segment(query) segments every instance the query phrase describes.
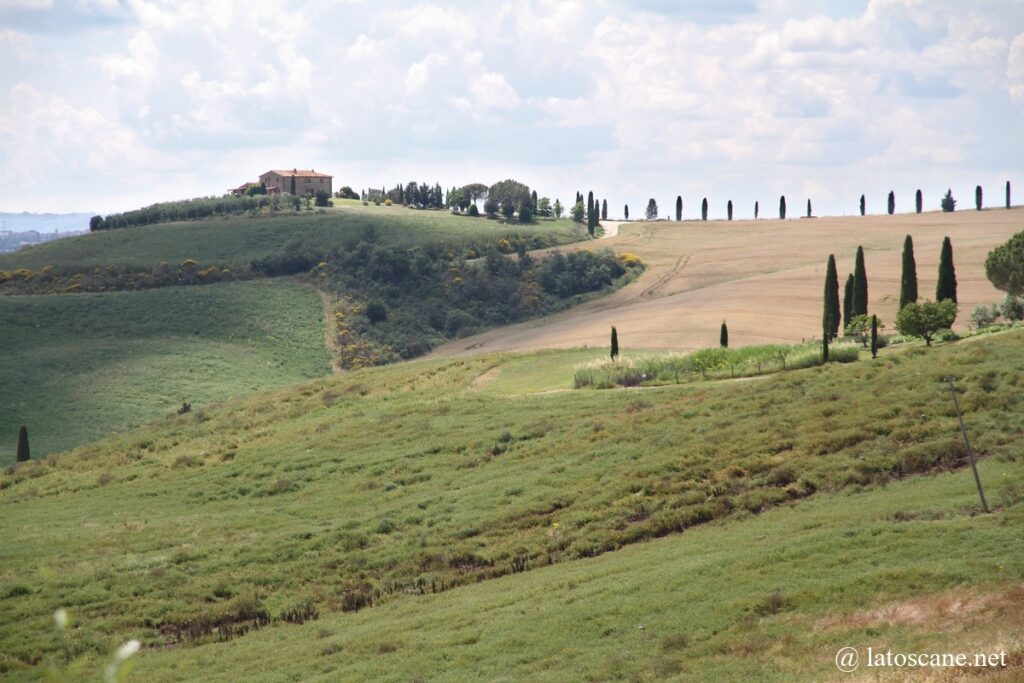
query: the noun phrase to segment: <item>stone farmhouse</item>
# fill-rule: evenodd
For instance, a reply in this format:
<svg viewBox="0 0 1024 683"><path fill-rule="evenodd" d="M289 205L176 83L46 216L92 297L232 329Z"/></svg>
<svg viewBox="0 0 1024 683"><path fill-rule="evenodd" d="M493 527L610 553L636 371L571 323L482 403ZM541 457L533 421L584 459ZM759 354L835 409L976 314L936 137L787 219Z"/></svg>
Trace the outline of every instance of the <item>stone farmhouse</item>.
<svg viewBox="0 0 1024 683"><path fill-rule="evenodd" d="M332 182L333 176L316 172L312 169L306 170L294 168L289 170L270 170L259 176L259 181L254 183L245 183L239 187L230 190L233 194L240 195L247 191L250 185L264 185L269 194L291 194L300 195L314 194L321 190L332 195Z"/></svg>

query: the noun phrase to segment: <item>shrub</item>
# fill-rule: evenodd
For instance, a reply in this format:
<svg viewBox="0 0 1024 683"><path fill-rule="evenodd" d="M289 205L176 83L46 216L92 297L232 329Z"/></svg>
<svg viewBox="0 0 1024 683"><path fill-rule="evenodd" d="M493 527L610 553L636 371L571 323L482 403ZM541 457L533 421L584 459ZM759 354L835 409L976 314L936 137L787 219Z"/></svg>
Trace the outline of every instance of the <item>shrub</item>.
<svg viewBox="0 0 1024 683"><path fill-rule="evenodd" d="M954 212L955 210L956 201L953 197L951 190L952 189L948 189L946 194L943 198L941 202L941 207L944 212Z"/></svg>
<svg viewBox="0 0 1024 683"><path fill-rule="evenodd" d="M374 324L386 321L388 317L387 310L384 304L375 301L368 304L365 311L366 316L369 321Z"/></svg>
<svg viewBox="0 0 1024 683"><path fill-rule="evenodd" d="M1001 307L1001 313L1004 318L1009 321L1017 321L1024 320L1024 301L1011 294L1007 294Z"/></svg>
<svg viewBox="0 0 1024 683"><path fill-rule="evenodd" d="M468 215L472 217L478 217L480 212L476 204L475 203L470 205L468 212Z"/></svg>
<svg viewBox="0 0 1024 683"><path fill-rule="evenodd" d="M985 304L979 304L972 312L970 316L971 321L975 328L979 330L989 326L993 324L998 316L999 312L999 308L995 305L989 306Z"/></svg>

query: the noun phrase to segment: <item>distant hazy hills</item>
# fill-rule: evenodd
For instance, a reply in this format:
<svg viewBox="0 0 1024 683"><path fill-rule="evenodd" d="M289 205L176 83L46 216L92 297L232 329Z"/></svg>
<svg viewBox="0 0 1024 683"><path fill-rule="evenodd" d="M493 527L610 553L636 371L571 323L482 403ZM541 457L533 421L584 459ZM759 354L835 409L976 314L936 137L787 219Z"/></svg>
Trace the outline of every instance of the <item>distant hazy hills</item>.
<svg viewBox="0 0 1024 683"><path fill-rule="evenodd" d="M0 212L0 230L16 232L21 232L33 230L41 232L66 231L83 231L88 230L89 220L93 213L68 213L64 214L48 213L8 213Z"/></svg>

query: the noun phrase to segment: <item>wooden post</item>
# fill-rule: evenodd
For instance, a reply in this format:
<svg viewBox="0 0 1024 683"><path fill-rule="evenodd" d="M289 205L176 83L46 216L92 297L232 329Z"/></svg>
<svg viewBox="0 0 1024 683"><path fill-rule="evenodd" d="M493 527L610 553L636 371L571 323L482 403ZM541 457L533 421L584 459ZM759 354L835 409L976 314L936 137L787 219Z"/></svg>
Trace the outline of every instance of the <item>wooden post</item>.
<svg viewBox="0 0 1024 683"><path fill-rule="evenodd" d="M951 375L948 379L951 387L954 403L959 421L961 433L967 450L968 456L978 491L982 508L985 513L989 513L990 511L985 498L976 465L973 450L970 444L959 405L956 387L954 378Z"/></svg>

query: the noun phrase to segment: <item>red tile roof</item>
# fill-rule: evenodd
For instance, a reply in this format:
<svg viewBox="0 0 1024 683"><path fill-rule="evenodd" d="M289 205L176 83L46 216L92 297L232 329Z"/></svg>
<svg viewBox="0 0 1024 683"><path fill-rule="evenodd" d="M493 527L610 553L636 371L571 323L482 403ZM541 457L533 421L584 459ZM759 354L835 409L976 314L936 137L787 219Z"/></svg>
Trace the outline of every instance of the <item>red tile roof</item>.
<svg viewBox="0 0 1024 683"><path fill-rule="evenodd" d="M281 176L288 177L293 176L299 177L333 178L333 176L326 174L316 172L312 170L294 169L278 170L274 169L264 174L275 173Z"/></svg>

